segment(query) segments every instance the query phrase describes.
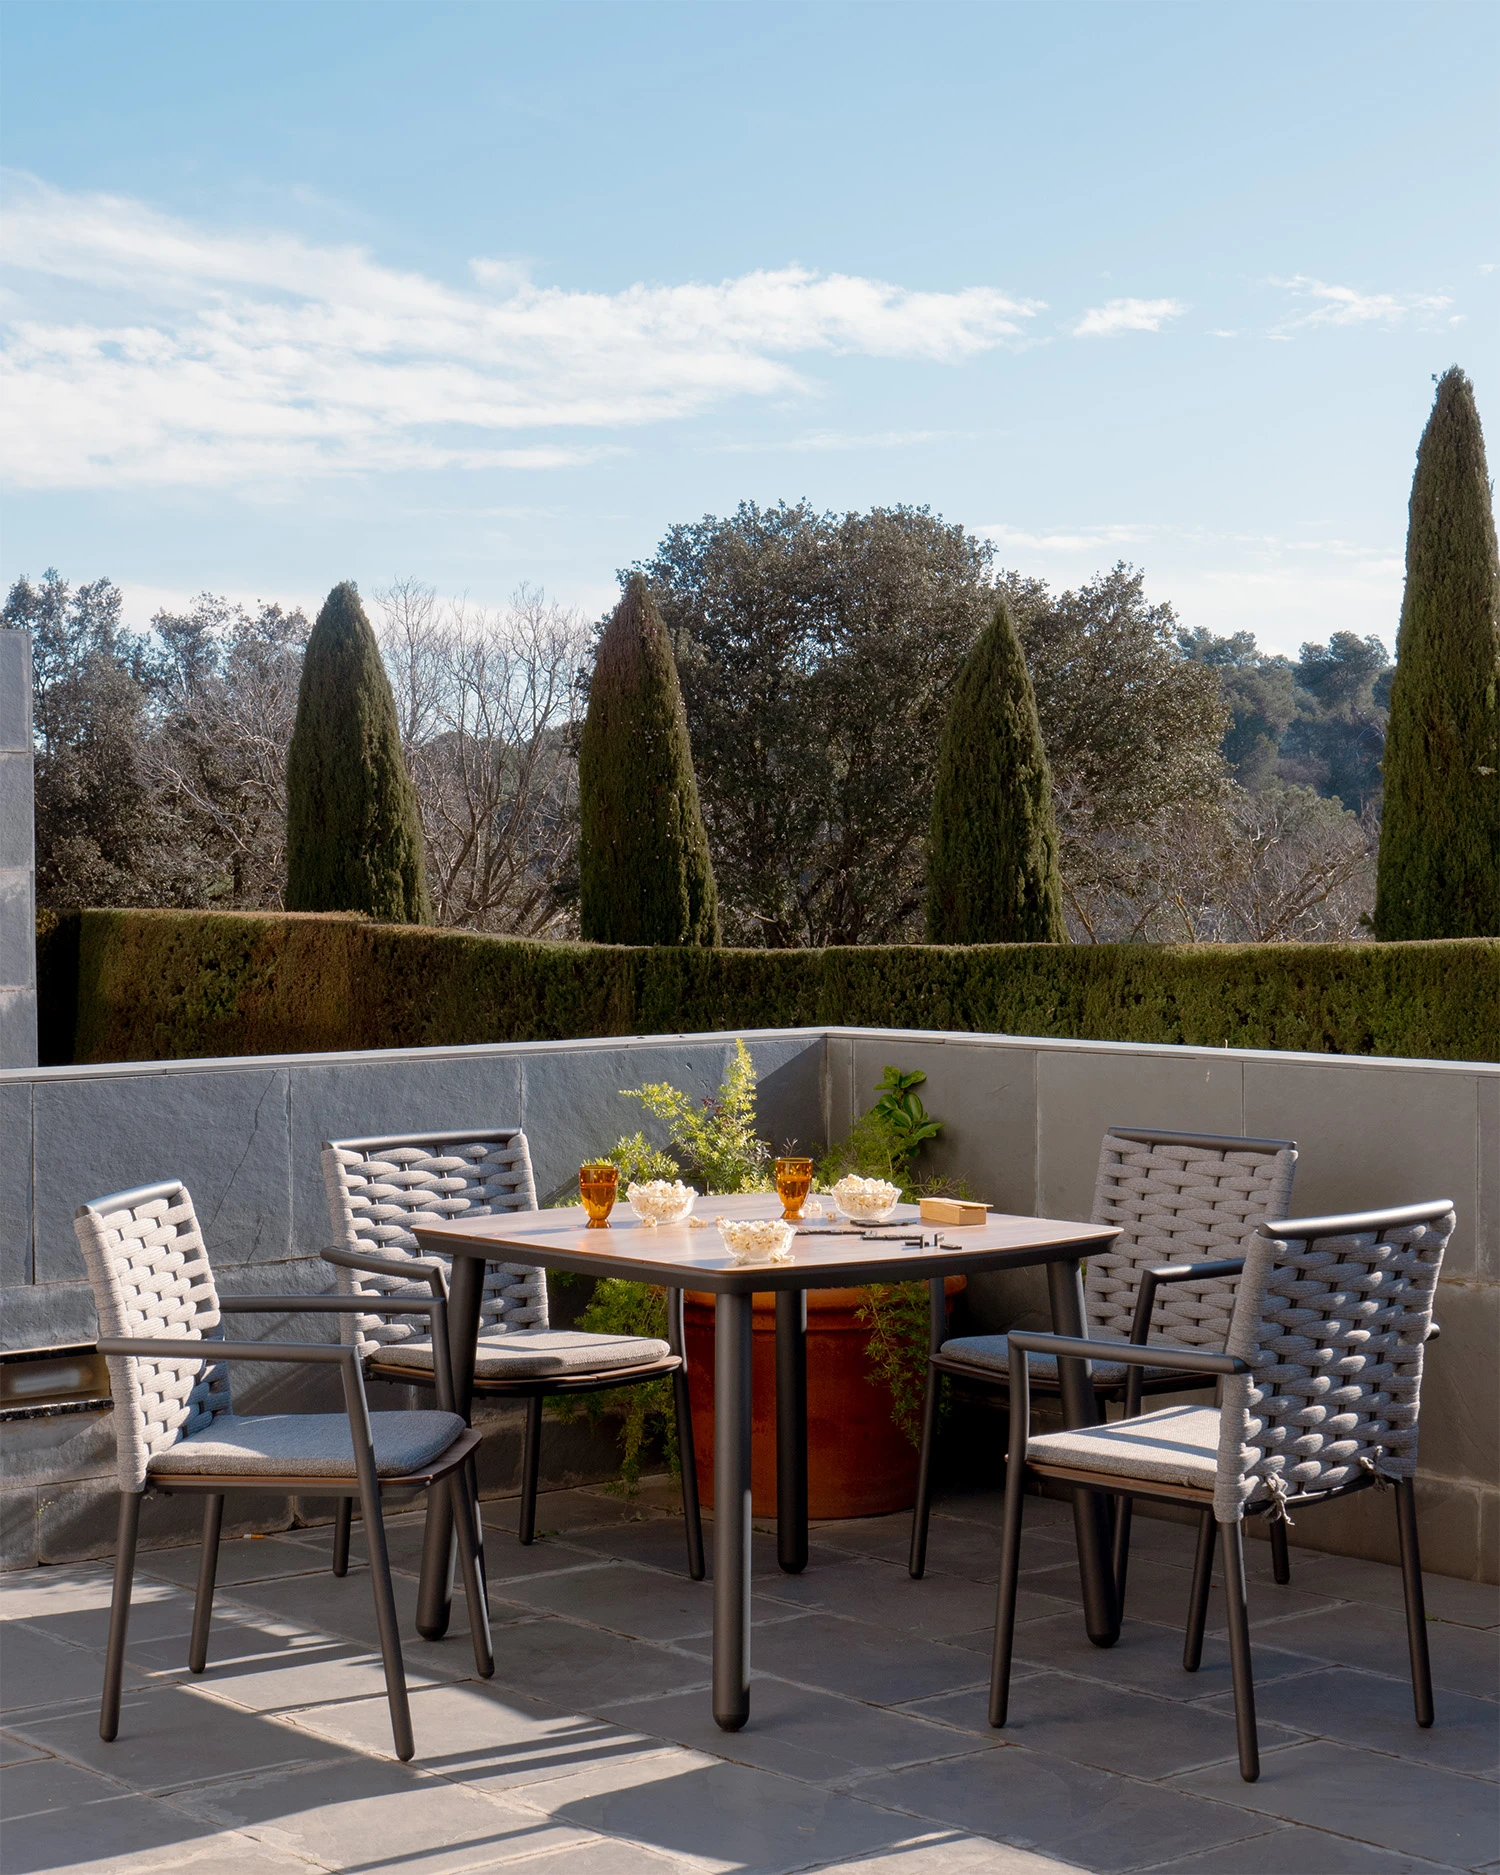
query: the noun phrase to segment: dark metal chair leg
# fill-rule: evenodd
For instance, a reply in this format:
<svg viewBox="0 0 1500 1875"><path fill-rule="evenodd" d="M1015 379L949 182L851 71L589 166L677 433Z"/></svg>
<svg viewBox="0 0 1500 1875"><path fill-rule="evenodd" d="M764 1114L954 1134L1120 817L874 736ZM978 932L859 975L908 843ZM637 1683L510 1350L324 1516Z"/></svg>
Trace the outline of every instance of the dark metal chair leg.
<svg viewBox="0 0 1500 1875"><path fill-rule="evenodd" d="M1200 1666L1217 1535L1217 1526L1211 1511L1205 1509L1200 1518L1184 1645L1183 1666L1186 1672L1197 1672Z"/></svg>
<svg viewBox="0 0 1500 1875"><path fill-rule="evenodd" d="M482 1678L492 1678L494 1666L487 1595L478 1540L479 1523L466 1465L452 1474L449 1485L462 1581L468 1610L476 1669Z"/></svg>
<svg viewBox="0 0 1500 1875"><path fill-rule="evenodd" d="M332 1573L337 1577L345 1577L348 1571L353 1507L353 1500L347 1497L337 1500L334 1530Z"/></svg>
<svg viewBox="0 0 1500 1875"><path fill-rule="evenodd" d="M199 1573L189 1650L189 1668L195 1675L205 1671L224 1504L223 1494L214 1494L205 1499Z"/></svg>
<svg viewBox="0 0 1500 1875"><path fill-rule="evenodd" d="M686 1363L686 1353L683 1291L668 1290L668 1344L682 1363L672 1377L681 1487L690 1580L705 1580L706 1568L694 1442L689 1380Z"/></svg>
<svg viewBox="0 0 1500 1875"><path fill-rule="evenodd" d="M124 1661L140 1514L144 1493L121 1493L117 1534L116 1554L100 1721L100 1738L111 1742L117 1737Z"/></svg>
<svg viewBox="0 0 1500 1875"><path fill-rule="evenodd" d="M519 1517L518 1535L521 1545L531 1545L535 1536L536 1500L539 1484L540 1454L544 1400L540 1394L528 1398L523 1448L522 1496Z"/></svg>
<svg viewBox="0 0 1500 1875"><path fill-rule="evenodd" d="M472 1456L466 1463L465 1476L473 1505L473 1510L478 1566L482 1580L487 1580L487 1569L485 1557L483 1516L479 1490L476 1461Z"/></svg>
<svg viewBox="0 0 1500 1875"><path fill-rule="evenodd" d="M1290 1583L1290 1561L1285 1519L1275 1518L1269 1525L1269 1534L1274 1580L1279 1586Z"/></svg>
<svg viewBox="0 0 1500 1875"><path fill-rule="evenodd" d="M1415 1714L1418 1725L1424 1729L1433 1725L1435 1713L1431 1675L1413 1481L1409 1478L1395 1481L1396 1509Z"/></svg>
<svg viewBox="0 0 1500 1875"><path fill-rule="evenodd" d="M1019 1398L1014 1376L1011 1389L1012 1421L1002 1520L1000 1566L989 1709L989 1724L1001 1728L1007 1719L1024 1501L1025 1454L1029 1417L1029 1397L1023 1372L1020 1379Z"/></svg>
<svg viewBox="0 0 1500 1875"><path fill-rule="evenodd" d="M932 1477L943 1377L939 1370L929 1365L922 1420L918 1475L909 1554L909 1575L918 1580L924 1575L930 1518Z"/></svg>
<svg viewBox="0 0 1500 1875"><path fill-rule="evenodd" d="M1258 1780L1260 1770L1244 1567L1243 1522L1236 1521L1223 1526L1223 1559L1229 1622L1229 1638L1239 1763L1242 1780L1253 1783Z"/></svg>

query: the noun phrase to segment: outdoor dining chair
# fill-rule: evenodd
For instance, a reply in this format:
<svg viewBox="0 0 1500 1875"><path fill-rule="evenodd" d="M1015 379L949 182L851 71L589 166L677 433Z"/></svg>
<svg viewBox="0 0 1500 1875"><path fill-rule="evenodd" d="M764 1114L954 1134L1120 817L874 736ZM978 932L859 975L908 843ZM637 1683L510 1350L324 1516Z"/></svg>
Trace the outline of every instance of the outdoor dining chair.
<svg viewBox="0 0 1500 1875"><path fill-rule="evenodd" d="M1247 1246L1224 1353L1186 1347L1119 1348L1112 1342L1015 1331L1011 1429L989 1715L996 1728L1007 1720L1022 1526L1022 1495L1027 1475L1131 1498L1139 1496L1200 1510L1200 1534L1190 1593L1183 1668L1198 1670L1216 1540L1221 1537L1240 1772L1255 1782L1259 1766L1244 1566L1243 1519L1263 1514L1284 1531L1292 1510L1333 1501L1369 1487L1393 1488L1416 1722L1431 1727L1434 1715L1414 1493L1423 1357L1443 1254L1456 1222L1450 1199L1391 1209L1310 1219L1265 1221ZM1094 1427L1028 1436L1030 1362L1077 1356L1145 1366L1164 1357L1207 1378L1221 1377L1218 1406L1176 1405Z"/></svg>
<svg viewBox="0 0 1500 1875"><path fill-rule="evenodd" d="M101 1197L77 1209L75 1227L94 1293L113 1395L120 1505L100 1726L104 1741L117 1737L123 1670L141 1506L146 1493L195 1493L205 1498L201 1557L188 1657L191 1672L204 1672L225 1498L229 1491L358 1495L368 1536L372 1584L396 1755L409 1760L414 1747L381 1503L385 1489L446 1486L450 1489L477 1670L486 1679L493 1671L488 1612L479 1562L478 1528L462 1473L479 1439L453 1410L446 1362L439 1369L438 1410L369 1412L357 1350L342 1344L223 1339L222 1318L230 1314L349 1313L354 1307L424 1317L435 1345L446 1349L446 1304L440 1296L383 1298L356 1304L337 1296L218 1295L190 1193L176 1180ZM227 1362L321 1364L339 1368L345 1411L239 1416L234 1412Z"/></svg>
<svg viewBox="0 0 1500 1875"><path fill-rule="evenodd" d="M366 1375L405 1384L433 1385L433 1342L416 1324L385 1318L377 1303L391 1294L447 1296L448 1260L418 1251L412 1222L536 1209L536 1197L528 1143L520 1129L495 1128L326 1141L322 1159L335 1244L323 1254L337 1269L341 1292L369 1306L344 1321L345 1338L358 1349ZM550 1328L545 1271L495 1262L486 1266L473 1380L475 1394L526 1401L518 1540L533 1542L545 1398L603 1391L672 1378L690 1577L702 1581L705 1569L686 1371L682 1291L667 1293L668 1340ZM337 1508L334 1573L347 1570L352 1500L345 1498Z"/></svg>
<svg viewBox="0 0 1500 1875"><path fill-rule="evenodd" d="M1117 1226L1122 1233L1110 1251L1089 1256L1084 1280L1088 1333L1095 1340L1145 1345L1153 1333L1178 1345L1222 1351L1234 1302L1240 1255L1261 1220L1284 1213L1289 1204L1297 1159L1296 1142L1111 1126L1102 1141L1091 1221ZM946 1317L935 1297L931 1317L931 1346L909 1564L913 1578L924 1574L931 1503L932 1474L943 1376L985 1388L1010 1390L1011 1342L1006 1334L946 1337ZM1106 1401L1126 1402L1126 1411L1138 1410L1141 1393L1192 1391L1214 1383L1154 1361L1143 1369L1106 1357L1090 1364L1102 1418ZM1114 1530L1116 1593L1124 1601L1131 1512L1127 1499L1119 1507ZM1027 1375L1031 1394L1056 1394L1060 1387L1055 1363L1038 1359ZM1276 1529L1273 1562L1278 1583L1290 1580L1284 1530Z"/></svg>

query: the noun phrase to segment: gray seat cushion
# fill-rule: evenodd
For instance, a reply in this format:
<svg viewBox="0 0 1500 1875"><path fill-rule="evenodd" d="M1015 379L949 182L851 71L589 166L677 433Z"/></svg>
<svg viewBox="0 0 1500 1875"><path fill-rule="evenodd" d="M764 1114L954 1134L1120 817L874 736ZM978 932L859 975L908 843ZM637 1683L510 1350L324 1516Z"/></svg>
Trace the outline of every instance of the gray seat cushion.
<svg viewBox="0 0 1500 1875"><path fill-rule="evenodd" d="M1032 1437L1027 1441L1027 1460L1212 1490L1215 1483L1221 1419L1218 1407L1178 1405L1126 1420Z"/></svg>
<svg viewBox="0 0 1500 1875"><path fill-rule="evenodd" d="M474 1376L493 1379L577 1375L639 1365L666 1358L671 1353L667 1342L649 1338L592 1333L576 1330L539 1329L484 1333L478 1339ZM376 1358L380 1366L409 1366L432 1371L433 1359L430 1338L422 1337L380 1348Z"/></svg>
<svg viewBox="0 0 1500 1875"><path fill-rule="evenodd" d="M292 1414L245 1416L219 1414L207 1428L184 1438L149 1460L149 1475L240 1474L247 1476L284 1474L354 1479L355 1465L349 1421L344 1414ZM446 1450L466 1428L458 1415L433 1410L377 1411L370 1415L377 1471L380 1476L394 1476L418 1470Z"/></svg>
<svg viewBox="0 0 1500 1875"><path fill-rule="evenodd" d="M942 1353L974 1366L991 1370L1000 1375L1008 1375L1010 1358L1007 1335L997 1334L953 1338L943 1344ZM1091 1364L1094 1381L1107 1385L1122 1385L1127 1371L1124 1363L1096 1360ZM1057 1381L1057 1362L1051 1354L1031 1354L1029 1372L1032 1379ZM1143 1377L1156 1378L1172 1372L1169 1368L1150 1367L1143 1370ZM1118 1338L1090 1329L1090 1337L1099 1340L1113 1340Z"/></svg>

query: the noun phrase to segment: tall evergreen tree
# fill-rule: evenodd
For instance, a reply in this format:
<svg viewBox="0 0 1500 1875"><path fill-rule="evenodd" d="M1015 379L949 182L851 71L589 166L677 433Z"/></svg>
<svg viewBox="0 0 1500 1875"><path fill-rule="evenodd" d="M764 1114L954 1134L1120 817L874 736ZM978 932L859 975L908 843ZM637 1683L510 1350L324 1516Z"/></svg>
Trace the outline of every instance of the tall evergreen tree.
<svg viewBox="0 0 1500 1875"><path fill-rule="evenodd" d="M1042 743L1033 688L1010 606L1002 595L989 623L959 672L938 753L928 854L927 935L933 943L1065 942L1050 771Z"/></svg>
<svg viewBox="0 0 1500 1875"><path fill-rule="evenodd" d="M287 908L302 911L358 911L385 922L423 923L431 920L418 803L403 760L395 703L375 639L352 581L332 589L307 643L287 768Z"/></svg>
<svg viewBox="0 0 1500 1875"><path fill-rule="evenodd" d="M1374 920L1377 937L1387 940L1500 935L1500 566L1482 431L1471 382L1456 365L1439 382L1433 409L1419 446L1410 502L1405 584L1384 765L1384 798Z"/></svg>
<svg viewBox="0 0 1500 1875"><path fill-rule="evenodd" d="M667 634L643 576L633 575L599 642L579 751L581 935L587 940L631 944L717 944L720 938L717 893L699 801L683 701Z"/></svg>

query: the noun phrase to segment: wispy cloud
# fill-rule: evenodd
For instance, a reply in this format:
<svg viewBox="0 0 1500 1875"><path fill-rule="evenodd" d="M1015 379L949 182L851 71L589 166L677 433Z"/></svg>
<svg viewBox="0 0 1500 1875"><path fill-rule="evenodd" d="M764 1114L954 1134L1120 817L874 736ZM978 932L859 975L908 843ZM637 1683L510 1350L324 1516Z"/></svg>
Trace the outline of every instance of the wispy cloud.
<svg viewBox="0 0 1500 1875"><path fill-rule="evenodd" d="M1071 327L1072 334L1077 337L1106 337L1129 331L1158 332L1166 320L1182 316L1188 309L1186 303L1172 298L1153 299L1117 298L1106 302L1104 306L1090 309Z"/></svg>
<svg viewBox="0 0 1500 1875"><path fill-rule="evenodd" d="M1299 275L1269 282L1289 293L1300 309L1286 316L1273 331L1279 337L1297 330L1316 327L1393 326L1412 320L1422 320L1447 311L1453 305L1452 296L1441 293L1366 293L1350 287L1325 283L1309 276Z"/></svg>
<svg viewBox="0 0 1500 1875"><path fill-rule="evenodd" d="M548 469L592 461L618 444L524 439L516 433L561 429L607 431L693 415L732 397L804 396L813 388L791 359L836 354L953 364L1019 341L1042 303L979 286L938 293L792 266L711 283L631 286L611 294L536 287L514 261L472 262L473 283L461 287L381 263L362 247L320 247L279 231L238 233L201 228L129 199L71 193L25 178L12 179L4 251L16 281L4 301L10 480L32 486L254 482L333 474L447 467Z"/></svg>

